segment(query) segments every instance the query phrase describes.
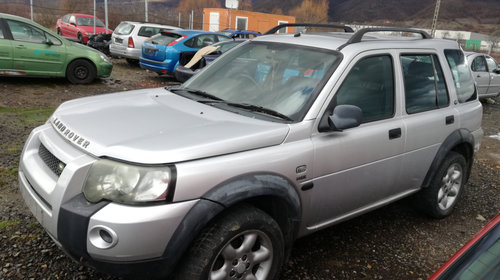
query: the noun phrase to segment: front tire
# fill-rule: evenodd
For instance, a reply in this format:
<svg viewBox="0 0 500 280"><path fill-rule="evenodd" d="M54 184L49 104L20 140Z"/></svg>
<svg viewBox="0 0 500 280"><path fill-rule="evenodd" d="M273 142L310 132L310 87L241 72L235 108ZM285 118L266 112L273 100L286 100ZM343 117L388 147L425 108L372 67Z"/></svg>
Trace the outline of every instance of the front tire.
<svg viewBox="0 0 500 280"><path fill-rule="evenodd" d="M96 77L96 69L94 65L90 62L86 60L81 59L77 59L70 63L67 68L66 76L69 81L74 84L87 84L93 81Z"/></svg>
<svg viewBox="0 0 500 280"><path fill-rule="evenodd" d="M466 178L467 166L465 158L461 154L454 152L450 152L444 160L433 178L429 187L422 190L417 197L417 206L424 212L432 217L440 219L450 215L462 195Z"/></svg>
<svg viewBox="0 0 500 280"><path fill-rule="evenodd" d="M284 261L284 239L278 224L267 214L259 209L245 205L225 213L206 228L196 240L188 251L176 275L175 279L191 280L202 279L214 280L231 279L244 279L271 280L277 278Z"/></svg>

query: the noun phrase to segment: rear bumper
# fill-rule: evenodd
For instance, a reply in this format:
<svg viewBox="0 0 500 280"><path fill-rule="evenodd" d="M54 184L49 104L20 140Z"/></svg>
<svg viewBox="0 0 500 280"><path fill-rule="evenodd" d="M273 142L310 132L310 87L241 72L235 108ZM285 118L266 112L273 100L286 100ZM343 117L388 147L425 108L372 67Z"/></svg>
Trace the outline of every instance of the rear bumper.
<svg viewBox="0 0 500 280"><path fill-rule="evenodd" d="M173 71L169 71L169 62L167 62L161 61L163 62L151 60L141 57L140 60L140 67L152 71L156 72L160 74L164 74L173 75Z"/></svg>
<svg viewBox="0 0 500 280"><path fill-rule="evenodd" d="M133 48L129 48L125 46L112 43L111 45L110 43L110 51L111 55L119 57L127 58L132 59L139 60L141 55L142 50L140 49Z"/></svg>

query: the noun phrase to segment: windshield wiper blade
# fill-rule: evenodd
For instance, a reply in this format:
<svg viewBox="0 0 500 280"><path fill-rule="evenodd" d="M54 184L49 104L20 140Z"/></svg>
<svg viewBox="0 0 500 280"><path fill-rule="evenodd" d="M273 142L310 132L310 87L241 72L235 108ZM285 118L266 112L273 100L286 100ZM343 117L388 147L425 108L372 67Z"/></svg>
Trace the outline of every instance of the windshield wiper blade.
<svg viewBox="0 0 500 280"><path fill-rule="evenodd" d="M169 88L168 90L173 92L178 91L184 91L194 95L200 96L206 98L213 100L220 101L224 101L224 100L207 92L201 90L186 88L182 88L178 87L180 88Z"/></svg>
<svg viewBox="0 0 500 280"><path fill-rule="evenodd" d="M223 102L216 102L218 103L222 103L232 107L235 107L249 110L255 112L264 113L264 114L280 118L284 120L290 121L294 121L290 117L272 109L271 109L264 107L245 103L241 103Z"/></svg>

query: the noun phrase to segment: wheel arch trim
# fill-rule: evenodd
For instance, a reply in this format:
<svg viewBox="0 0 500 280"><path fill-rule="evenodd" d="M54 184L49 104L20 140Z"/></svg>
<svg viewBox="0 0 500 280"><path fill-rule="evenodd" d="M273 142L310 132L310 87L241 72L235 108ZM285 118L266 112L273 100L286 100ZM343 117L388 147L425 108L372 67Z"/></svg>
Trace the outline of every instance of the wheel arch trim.
<svg viewBox="0 0 500 280"><path fill-rule="evenodd" d="M274 197L284 202L290 212L289 217L291 223L289 233L285 239L285 246L287 254L291 247L291 243L295 238L298 231L301 212L301 205L299 196L292 183L288 180L278 175L269 173L256 173L237 176L218 185L202 196L199 202L197 202L184 218L169 241L164 252L163 257L169 260L169 269L178 263L193 241L208 224L214 218L223 211L240 203L261 197Z"/></svg>
<svg viewBox="0 0 500 280"><path fill-rule="evenodd" d="M468 130L464 129L460 129L453 132L444 140L436 154L432 163L423 181L422 188L427 188L430 184L438 169L450 151L454 151L459 153L464 156L466 160L467 168L465 176L465 182L467 182L470 175L473 161L474 149L474 137Z"/></svg>

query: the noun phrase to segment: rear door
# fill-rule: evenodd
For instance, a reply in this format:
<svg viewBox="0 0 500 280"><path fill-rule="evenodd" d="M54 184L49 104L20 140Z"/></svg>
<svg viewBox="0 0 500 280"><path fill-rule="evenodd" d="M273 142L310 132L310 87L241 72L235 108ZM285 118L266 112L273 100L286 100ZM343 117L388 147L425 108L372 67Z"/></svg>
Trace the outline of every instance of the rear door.
<svg viewBox="0 0 500 280"><path fill-rule="evenodd" d="M439 148L446 138L454 131L459 128L459 116L450 101L449 89L445 81L444 68L449 69L446 60L441 60L437 52L423 52L419 50L412 53L406 51L400 55L401 70L404 78L404 122L406 129L405 155L402 162L402 183L411 188L420 188Z"/></svg>
<svg viewBox="0 0 500 280"><path fill-rule="evenodd" d="M63 67L66 59L66 52L65 47L62 42L54 36L30 24L13 20L6 20L9 28L13 37L12 46L13 44L13 68L18 71L24 72L29 75L54 75L59 76L64 71ZM48 44L48 40L52 43Z"/></svg>

